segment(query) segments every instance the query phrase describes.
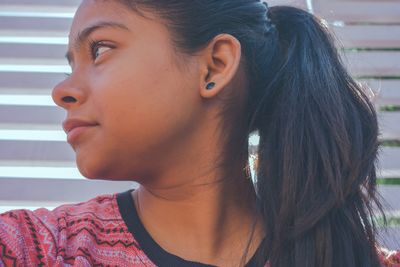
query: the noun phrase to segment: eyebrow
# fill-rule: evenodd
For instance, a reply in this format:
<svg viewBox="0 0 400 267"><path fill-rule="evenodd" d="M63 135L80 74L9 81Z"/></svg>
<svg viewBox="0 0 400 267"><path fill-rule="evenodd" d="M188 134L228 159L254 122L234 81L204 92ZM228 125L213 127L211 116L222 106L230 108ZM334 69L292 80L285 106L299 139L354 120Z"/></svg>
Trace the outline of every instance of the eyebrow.
<svg viewBox="0 0 400 267"><path fill-rule="evenodd" d="M115 28L130 31L128 27L123 24L117 22L107 21L101 21L89 26L78 33L77 37L74 39L72 47L78 47L82 45L88 38L92 33L100 29L109 28ZM73 60L72 51L68 50L65 55L65 57L68 61L70 65Z"/></svg>

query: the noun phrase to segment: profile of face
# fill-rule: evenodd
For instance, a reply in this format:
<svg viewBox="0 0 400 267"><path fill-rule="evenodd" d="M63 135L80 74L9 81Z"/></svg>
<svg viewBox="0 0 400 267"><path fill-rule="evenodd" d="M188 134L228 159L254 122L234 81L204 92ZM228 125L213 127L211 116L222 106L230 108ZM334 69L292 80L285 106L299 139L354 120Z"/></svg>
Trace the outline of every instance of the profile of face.
<svg viewBox="0 0 400 267"><path fill-rule="evenodd" d="M82 175L88 178L117 180L150 181L174 166L176 170L169 173L169 177L187 175L187 171L196 171L196 167L178 169L178 165L191 165L199 160L199 155L211 154L207 149L214 147L217 123L209 124L218 116L220 101L216 96L232 84L240 84L244 72L239 68L241 56L241 45L232 35L222 34L214 38L207 46L197 53L189 55L178 51L172 40L172 36L164 21L148 10L141 10L142 15L117 1L84 0L77 11L70 30L67 56L72 70L71 75L57 85L53 90L52 96L55 103L67 111L67 119L76 119L88 122L96 126L82 128L78 131L68 133L68 141L76 153L76 163ZM205 90L208 81L219 83L213 90ZM202 158L208 164L215 160ZM198 169L205 169L202 164Z"/></svg>
<svg viewBox="0 0 400 267"><path fill-rule="evenodd" d="M74 18L69 37L69 46L67 55L73 72L53 89L52 97L56 104L67 110L68 119L78 119L97 124L86 128L69 141L76 154L76 162L81 173L88 178L106 179L134 180L144 174L148 175L166 161L165 156L174 157L172 151L183 142L186 134L193 130L200 114L196 109L201 101L198 91L199 78L195 63L190 61L190 57L186 57L185 64L192 66L184 71L178 66L177 57L170 39L170 34L164 24L157 18L143 17L116 1L105 1L85 0L80 6Z"/></svg>

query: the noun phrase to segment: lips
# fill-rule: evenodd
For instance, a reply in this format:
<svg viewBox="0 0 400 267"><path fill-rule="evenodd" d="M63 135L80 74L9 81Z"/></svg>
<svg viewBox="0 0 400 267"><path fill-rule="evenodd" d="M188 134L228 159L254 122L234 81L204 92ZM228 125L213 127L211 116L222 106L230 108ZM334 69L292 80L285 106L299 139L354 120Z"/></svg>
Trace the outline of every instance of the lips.
<svg viewBox="0 0 400 267"><path fill-rule="evenodd" d="M79 119L67 119L67 120L63 122L63 128L66 134L67 134L73 130L74 129L80 127L86 127L99 125L97 123L93 122L91 122Z"/></svg>
<svg viewBox="0 0 400 267"><path fill-rule="evenodd" d="M85 131L98 125L97 123L83 120L79 119L69 119L63 122L63 128L65 132L67 135L67 142L72 145L73 144L78 140L79 136L85 132Z"/></svg>

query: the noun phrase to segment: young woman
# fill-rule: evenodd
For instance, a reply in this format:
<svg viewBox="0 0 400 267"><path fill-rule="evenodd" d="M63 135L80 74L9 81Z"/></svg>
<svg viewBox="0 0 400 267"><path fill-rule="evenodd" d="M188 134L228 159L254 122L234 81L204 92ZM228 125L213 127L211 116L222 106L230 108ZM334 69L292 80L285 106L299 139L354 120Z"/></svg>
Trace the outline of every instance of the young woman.
<svg viewBox="0 0 400 267"><path fill-rule="evenodd" d="M0 218L0 265L9 266L269 266L273 267L400 266L400 256L383 249L377 242L372 203L382 210L376 195L376 177L375 162L379 145L377 121L373 105L342 65L332 39L323 24L308 12L290 7L269 7L256 0L204 0L200 1L164 0L116 0L112 1L84 0L76 13L69 37L68 59L72 69L72 74L54 88L53 100L69 113L64 125L81 174L90 179L128 180L140 183L139 189L108 195L102 195L83 203L63 205L51 211L42 208L34 211L16 210L2 214ZM249 162L248 137L255 131L260 135L256 173L256 177L251 177Z"/></svg>

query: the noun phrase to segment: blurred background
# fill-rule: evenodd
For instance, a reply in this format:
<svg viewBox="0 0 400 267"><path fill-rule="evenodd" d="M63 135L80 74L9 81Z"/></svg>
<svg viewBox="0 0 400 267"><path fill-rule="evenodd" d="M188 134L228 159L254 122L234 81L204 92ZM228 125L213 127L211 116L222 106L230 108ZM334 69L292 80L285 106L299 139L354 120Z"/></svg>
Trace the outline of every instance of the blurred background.
<svg viewBox="0 0 400 267"><path fill-rule="evenodd" d="M61 126L66 114L61 108L56 107L50 96L53 86L63 79L70 69L64 56L67 49L69 27L80 0L0 0L0 212L11 209L22 208L34 209L40 207L46 207L50 209L62 204L87 200L100 194L120 192L136 186L133 182L90 181L84 179L76 168L73 151L66 142L66 137ZM275 0L267 2L271 5L293 5L308 10L322 19L336 36L344 61L356 79L371 88L368 92L374 102L379 115L381 134L380 139L385 143L379 155L379 191L386 201L384 202L388 217L389 227L381 230L381 238L389 248L400 248L400 0ZM257 137L251 139L252 149L257 146Z"/></svg>

